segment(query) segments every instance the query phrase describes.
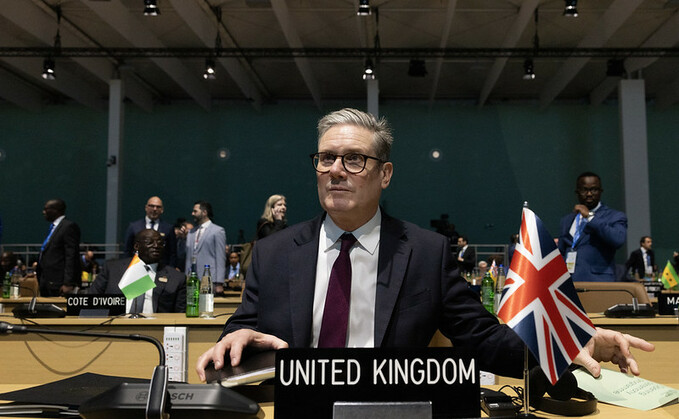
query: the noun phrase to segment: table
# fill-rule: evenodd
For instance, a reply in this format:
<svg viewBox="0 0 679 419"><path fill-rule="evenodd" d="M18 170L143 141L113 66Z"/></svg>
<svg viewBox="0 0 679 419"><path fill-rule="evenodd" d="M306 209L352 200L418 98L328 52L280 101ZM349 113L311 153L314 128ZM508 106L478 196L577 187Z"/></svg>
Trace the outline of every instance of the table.
<svg viewBox="0 0 679 419"><path fill-rule="evenodd" d="M236 308L240 305L241 297L239 292L231 291L227 291L223 297L215 297L215 310ZM11 313L13 308L21 304L29 303L32 298L30 297L20 297L15 299L11 298L0 298L0 304L2 304L5 313ZM66 309L66 298L62 297L37 297L37 303L43 303L54 304L61 308Z"/></svg>
<svg viewBox="0 0 679 419"><path fill-rule="evenodd" d="M641 417L645 419L676 419L679 415L679 404L675 404L644 412L606 404L599 403L597 412L591 415L585 416L582 418L591 419L635 419ZM0 384L0 393L18 390L29 387L36 384ZM274 414L274 408L273 403L264 403L260 405L264 413L264 418L273 418ZM561 416L539 412L539 417L554 418ZM674 388L679 388L679 382L670 386ZM501 386L489 386L496 390Z"/></svg>
<svg viewBox="0 0 679 419"><path fill-rule="evenodd" d="M158 353L154 346L145 342L71 336L26 334L0 336L0 351L2 358L0 365L0 383L11 384L41 384L88 372L111 375L150 378L154 366L158 364ZM0 317L0 321L29 325L36 323L39 327L68 331L94 331L108 333L141 334L155 337L163 342L164 326L187 327L188 335L188 382L199 383L194 367L197 357L214 344L222 332L225 322L235 309L216 309L215 314L220 316L213 319L187 318L181 313L159 313L150 318L137 319L121 318L88 318L68 317L56 319L41 319L23 320L10 317Z"/></svg>

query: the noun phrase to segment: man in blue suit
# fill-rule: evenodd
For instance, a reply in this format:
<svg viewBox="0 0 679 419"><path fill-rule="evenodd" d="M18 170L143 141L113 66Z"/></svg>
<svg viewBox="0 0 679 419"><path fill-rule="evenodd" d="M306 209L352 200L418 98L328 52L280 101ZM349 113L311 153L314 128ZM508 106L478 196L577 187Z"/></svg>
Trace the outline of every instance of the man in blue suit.
<svg viewBox="0 0 679 419"><path fill-rule="evenodd" d="M125 256L132 257L135 252L135 238L138 233L146 229L152 229L159 232L165 241L165 253L163 261L166 266L176 267L176 239L173 226L164 221L160 218L164 211L163 202L159 197L154 196L149 198L145 206L145 217L130 223L125 234Z"/></svg>
<svg viewBox="0 0 679 419"><path fill-rule="evenodd" d="M406 347L427 346L437 328L456 345L473 347L481 369L504 375L521 377L523 362L523 345L517 335L484 309L457 270L446 237L413 224L390 217L379 206L381 191L389 186L394 166L389 160L392 138L387 122L355 109L344 109L326 115L318 124L318 151L311 156L317 179L318 198L325 212L314 219L287 228L256 243L246 279L242 303L227 323L219 342L199 357L196 367L199 378L205 380L205 368L210 360L218 370L224 366L225 356L233 366L240 364L243 348L250 346L265 349L292 347ZM640 339L599 328L597 333L576 358L576 362L587 367L596 377L600 374L598 360L615 360L623 370L638 374L637 364L629 350L631 346L653 351L653 345ZM342 288L348 276L348 288ZM327 320L333 327L325 328Z"/></svg>
<svg viewBox="0 0 679 419"><path fill-rule="evenodd" d="M616 281L614 259L616 250L626 242L627 222L626 214L603 205L600 201L603 190L599 176L591 172L585 172L578 177L576 183L576 193L579 203L574 206L573 212L562 218L561 223L559 242L559 249L565 260L574 281Z"/></svg>

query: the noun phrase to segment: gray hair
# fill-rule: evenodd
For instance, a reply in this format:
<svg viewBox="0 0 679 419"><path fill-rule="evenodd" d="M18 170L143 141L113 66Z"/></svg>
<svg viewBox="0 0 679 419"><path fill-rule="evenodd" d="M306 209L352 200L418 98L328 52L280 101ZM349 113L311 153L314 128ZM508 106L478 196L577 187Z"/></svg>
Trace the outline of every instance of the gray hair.
<svg viewBox="0 0 679 419"><path fill-rule="evenodd" d="M373 133L373 144L377 158L385 162L389 161L391 148L393 141L393 137L388 122L383 118L377 120L372 114L351 108L345 108L340 110L331 112L318 121L318 141L320 142L321 137L331 128L338 125L352 125L366 129Z"/></svg>

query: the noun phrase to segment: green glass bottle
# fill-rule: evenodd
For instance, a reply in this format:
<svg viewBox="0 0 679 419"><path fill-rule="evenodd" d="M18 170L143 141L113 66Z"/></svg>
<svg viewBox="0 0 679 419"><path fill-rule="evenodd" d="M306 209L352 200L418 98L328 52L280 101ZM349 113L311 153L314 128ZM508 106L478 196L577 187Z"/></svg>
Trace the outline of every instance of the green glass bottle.
<svg viewBox="0 0 679 419"><path fill-rule="evenodd" d="M494 314L494 282L490 274L490 272L486 272L483 278L481 285L481 297L484 308L491 313Z"/></svg>
<svg viewBox="0 0 679 419"><path fill-rule="evenodd" d="M2 297L5 298L10 298L10 297L11 275L9 271L8 271L5 276L3 282L3 286Z"/></svg>
<svg viewBox="0 0 679 419"><path fill-rule="evenodd" d="M186 317L199 317L199 302L200 282L197 275L196 270L196 262L194 257L192 261L190 276L187 279L187 291L186 296L187 300L186 305Z"/></svg>

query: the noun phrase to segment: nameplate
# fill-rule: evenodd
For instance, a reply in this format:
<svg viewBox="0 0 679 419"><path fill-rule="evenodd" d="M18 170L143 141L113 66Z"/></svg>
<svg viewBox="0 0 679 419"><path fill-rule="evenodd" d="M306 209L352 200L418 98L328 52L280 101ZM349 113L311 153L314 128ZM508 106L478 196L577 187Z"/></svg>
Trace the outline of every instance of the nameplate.
<svg viewBox="0 0 679 419"><path fill-rule="evenodd" d="M460 348L356 348L324 349L290 348L276 351L275 406L277 419L320 418L332 418L334 402L431 402L434 417L480 417L480 397L479 370L470 352Z"/></svg>
<svg viewBox="0 0 679 419"><path fill-rule="evenodd" d="M103 314L106 310L108 316L114 316L124 314L126 307L126 300L123 295L111 294L89 294L85 295L72 295L66 297L67 313L68 316L78 316L82 314L93 313Z"/></svg>
<svg viewBox="0 0 679 419"><path fill-rule="evenodd" d="M658 294L658 314L663 315L676 315L675 309L679 306L679 292L664 291Z"/></svg>

